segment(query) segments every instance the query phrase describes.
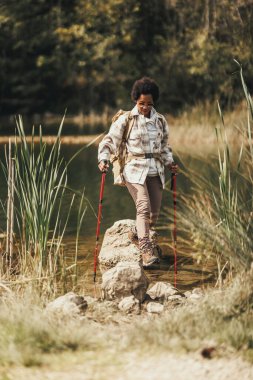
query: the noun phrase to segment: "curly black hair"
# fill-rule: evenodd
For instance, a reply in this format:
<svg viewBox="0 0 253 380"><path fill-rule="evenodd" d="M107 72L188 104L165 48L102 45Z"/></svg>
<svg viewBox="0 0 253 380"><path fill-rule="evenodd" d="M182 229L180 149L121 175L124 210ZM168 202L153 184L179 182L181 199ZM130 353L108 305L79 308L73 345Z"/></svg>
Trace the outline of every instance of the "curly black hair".
<svg viewBox="0 0 253 380"><path fill-rule="evenodd" d="M147 95L147 94L151 94L154 102L156 102L159 98L159 88L155 81L152 79L148 77L143 77L142 79L136 80L132 88L131 95L131 97L133 101L137 101L142 94Z"/></svg>

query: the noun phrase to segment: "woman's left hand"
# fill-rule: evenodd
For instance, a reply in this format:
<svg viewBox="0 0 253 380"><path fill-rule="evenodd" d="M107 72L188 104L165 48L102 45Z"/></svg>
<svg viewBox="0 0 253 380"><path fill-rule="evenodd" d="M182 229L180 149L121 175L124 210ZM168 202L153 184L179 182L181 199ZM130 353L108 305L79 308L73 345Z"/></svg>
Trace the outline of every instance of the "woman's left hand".
<svg viewBox="0 0 253 380"><path fill-rule="evenodd" d="M172 162L172 163L168 165L168 169L174 174L178 174L178 169L179 169L178 165L174 162Z"/></svg>

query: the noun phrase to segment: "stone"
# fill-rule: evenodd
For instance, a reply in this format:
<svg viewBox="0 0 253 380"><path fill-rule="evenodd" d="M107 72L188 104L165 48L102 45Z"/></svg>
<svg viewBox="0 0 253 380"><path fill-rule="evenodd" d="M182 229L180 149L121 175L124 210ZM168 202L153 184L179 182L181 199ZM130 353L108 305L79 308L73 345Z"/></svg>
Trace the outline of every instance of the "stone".
<svg viewBox="0 0 253 380"><path fill-rule="evenodd" d="M99 262L100 266L108 268L115 266L118 262L125 261L134 262L138 263L141 259L140 252L137 246L130 241L128 234L131 229L135 227L135 221L130 219L126 219L117 221L106 231L101 248L99 255Z"/></svg>
<svg viewBox="0 0 253 380"><path fill-rule="evenodd" d="M176 306L182 305L184 302L186 298L178 294L179 295L174 294L176 295L169 296L164 302L164 306L168 309L174 308Z"/></svg>
<svg viewBox="0 0 253 380"><path fill-rule="evenodd" d="M198 300L202 298L202 295L200 294L192 293L188 298L188 299L193 300Z"/></svg>
<svg viewBox="0 0 253 380"><path fill-rule="evenodd" d="M169 283L162 282L158 282L148 290L147 293L153 300L159 300L163 301L169 299L167 298L176 294L179 294L178 290L175 288Z"/></svg>
<svg viewBox="0 0 253 380"><path fill-rule="evenodd" d="M102 272L110 268L114 267L117 263L122 261L137 262L141 262L141 256L140 251L136 245L130 240L128 236L130 231L134 229L136 224L134 220L128 219L124 219L115 222L112 227L106 230L101 248L99 255L99 263L101 271ZM152 243L153 247L157 249L158 256L161 256L161 250L157 243L157 233L151 229L150 234L150 239Z"/></svg>
<svg viewBox="0 0 253 380"><path fill-rule="evenodd" d="M118 307L119 309L127 314L139 314L140 312L140 301L133 296L129 296L122 299L118 305Z"/></svg>
<svg viewBox="0 0 253 380"><path fill-rule="evenodd" d="M125 262L120 262L114 267L103 273L102 278L102 283L101 287L102 293L102 299L110 300L117 299L121 300L121 299L132 295L136 297L141 303L144 299L149 282L146 276L142 266L137 262L133 262L123 261Z"/></svg>
<svg viewBox="0 0 253 380"><path fill-rule="evenodd" d="M200 288L195 288L191 291L187 290L189 291L184 292L184 295L187 299L192 300L197 300L203 297L204 295L204 293L202 289Z"/></svg>
<svg viewBox="0 0 253 380"><path fill-rule="evenodd" d="M66 294L57 298L46 306L46 311L49 312L56 313L64 315L73 316L84 315L86 311L88 306L87 301L83 298L85 297L77 295L73 292L70 292Z"/></svg>
<svg viewBox="0 0 253 380"><path fill-rule="evenodd" d="M164 309L164 305L161 304L156 302L149 302L147 305L147 312L149 313L153 313L158 314L162 313Z"/></svg>

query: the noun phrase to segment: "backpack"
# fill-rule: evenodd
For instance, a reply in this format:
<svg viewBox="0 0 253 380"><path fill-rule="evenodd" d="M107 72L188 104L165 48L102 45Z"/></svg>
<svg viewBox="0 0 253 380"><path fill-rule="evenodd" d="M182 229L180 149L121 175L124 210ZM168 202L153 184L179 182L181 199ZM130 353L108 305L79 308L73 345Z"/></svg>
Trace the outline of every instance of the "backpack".
<svg viewBox="0 0 253 380"><path fill-rule="evenodd" d="M125 182L123 176L123 172L125 164L126 158L126 143L130 134L134 121L134 117L129 113L132 111L125 111L120 109L113 117L112 119L112 123L116 122L121 115L128 114L127 120L126 121L126 125L123 134L121 143L116 154L111 156L110 162L112 163L112 168L114 179L114 184L117 185L121 186L125 186Z"/></svg>

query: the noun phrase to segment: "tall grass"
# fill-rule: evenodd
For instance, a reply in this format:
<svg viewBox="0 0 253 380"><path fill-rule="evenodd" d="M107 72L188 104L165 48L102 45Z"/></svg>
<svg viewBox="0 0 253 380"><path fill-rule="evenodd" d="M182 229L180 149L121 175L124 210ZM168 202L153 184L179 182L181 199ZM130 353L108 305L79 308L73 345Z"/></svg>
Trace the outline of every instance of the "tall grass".
<svg viewBox="0 0 253 380"><path fill-rule="evenodd" d="M63 224L63 228L59 227L61 222L60 218L67 180L67 167L64 163L60 149L61 145L60 138L63 122L61 123L56 140L52 147L47 158L47 147L42 140L42 131L40 126L40 131L39 154L35 157L35 145L33 139L29 147L26 141L22 120L19 116L17 123L18 134L21 138L21 144L15 144L15 152L14 156L15 164L15 189L19 204L17 220L22 241L21 247L24 258L28 253L35 256L40 255L40 262L39 274L42 275L42 269L48 264L51 272L52 272L56 262L67 221ZM54 211L58 208L51 240L49 244L49 233ZM74 194L70 203L69 211L70 210L74 199ZM52 261L52 250L54 250L54 258Z"/></svg>
<svg viewBox="0 0 253 380"><path fill-rule="evenodd" d="M62 119L55 142L50 146L43 142L42 127L39 131L39 144L34 141L35 134L33 129L30 143L27 142L22 117L17 118L17 137L15 141L12 161L14 162L14 191L15 195L14 210L14 216L16 228L16 236L14 258L11 264L11 268L5 267L0 268L4 276L8 273L13 275L17 274L28 277L55 281L57 276L64 280L67 271L63 241L72 207L75 201L79 202L77 223L76 256L70 272L76 276L78 241L80 230L87 207L88 200L84 197L84 193L80 194L69 188L67 170L70 163L80 151L79 151L66 163L61 153L61 135L64 119ZM7 159L2 165L8 187L8 173L10 166Z"/></svg>
<svg viewBox="0 0 253 380"><path fill-rule="evenodd" d="M234 133L240 136L240 143L231 145L228 140L226 122L219 105L218 109L220 117L220 127L215 126L217 157L214 159L209 157L209 165L214 166L215 177L208 183L205 178L201 178L197 173L193 176L195 181L195 193L191 198L181 197L183 205L181 216L181 226L187 232L185 241L199 260L215 259L217 261L218 279L221 280L222 274L228 271L237 271L249 268L253 260L253 243L252 238L253 226L252 222L253 210L253 181L252 172L253 156L252 137L253 107L252 100L243 77L242 69L240 66L240 75L247 104L247 125L239 125L234 127Z"/></svg>

